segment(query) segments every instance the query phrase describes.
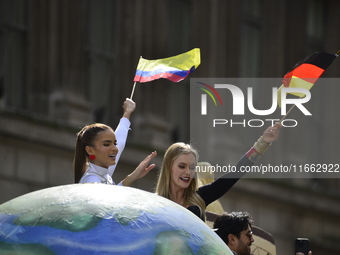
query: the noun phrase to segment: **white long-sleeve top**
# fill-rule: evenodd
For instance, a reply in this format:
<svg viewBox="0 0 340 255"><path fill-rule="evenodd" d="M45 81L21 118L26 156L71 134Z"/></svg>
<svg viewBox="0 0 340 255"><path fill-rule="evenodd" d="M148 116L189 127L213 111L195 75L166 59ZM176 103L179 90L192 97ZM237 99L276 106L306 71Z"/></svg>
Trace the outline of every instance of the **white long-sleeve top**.
<svg viewBox="0 0 340 255"><path fill-rule="evenodd" d="M92 163L89 163L86 171L83 175L79 182L80 183L102 183L115 185L112 179L112 176L115 170L121 155L125 147L127 138L131 123L126 117L120 119L120 121L115 131L117 141L118 153L116 157L116 164L111 166L108 168L104 168L99 166ZM121 181L118 185L122 185Z"/></svg>

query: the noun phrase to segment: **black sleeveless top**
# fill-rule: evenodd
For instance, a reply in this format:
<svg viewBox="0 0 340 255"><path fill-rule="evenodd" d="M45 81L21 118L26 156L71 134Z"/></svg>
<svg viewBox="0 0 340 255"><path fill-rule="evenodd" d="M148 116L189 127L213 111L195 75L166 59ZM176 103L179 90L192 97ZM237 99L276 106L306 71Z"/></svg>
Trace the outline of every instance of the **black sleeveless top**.
<svg viewBox="0 0 340 255"><path fill-rule="evenodd" d="M204 201L206 206L207 206L214 201L218 199L222 196L241 178L246 174L239 171L241 166L250 166L254 164L254 162L250 161L247 155L243 155L238 163L236 167L236 172L228 173L225 174L211 183L206 185L201 186L197 191L199 195ZM186 208L193 213L204 221L205 221L205 217L198 206L193 205Z"/></svg>

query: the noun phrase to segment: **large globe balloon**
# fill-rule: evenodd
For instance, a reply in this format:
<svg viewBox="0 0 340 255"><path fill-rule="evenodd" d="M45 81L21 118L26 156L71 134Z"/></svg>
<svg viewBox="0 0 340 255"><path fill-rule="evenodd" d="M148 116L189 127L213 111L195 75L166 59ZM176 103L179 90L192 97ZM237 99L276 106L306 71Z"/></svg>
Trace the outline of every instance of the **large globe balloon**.
<svg viewBox="0 0 340 255"><path fill-rule="evenodd" d="M232 255L231 251L217 235L203 222L188 210L169 200L152 193L133 188L101 184L74 184L43 189L21 196L0 205L0 255L13 254L38 255L61 254L65 255L76 254L135 254L139 255L148 254L223 254Z"/></svg>

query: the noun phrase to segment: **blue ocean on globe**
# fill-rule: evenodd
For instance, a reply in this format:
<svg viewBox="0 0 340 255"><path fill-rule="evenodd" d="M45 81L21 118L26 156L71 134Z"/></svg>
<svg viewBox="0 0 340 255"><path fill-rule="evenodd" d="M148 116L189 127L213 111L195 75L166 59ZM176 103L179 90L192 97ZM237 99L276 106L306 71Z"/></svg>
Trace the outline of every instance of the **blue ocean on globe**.
<svg viewBox="0 0 340 255"><path fill-rule="evenodd" d="M16 198L0 205L0 254L4 255L23 254L27 255L72 254L90 255L97 254L129 254L144 255L153 254L157 255L178 254L221 254L232 255L231 251L217 235L202 221L188 210L169 200L152 193L134 188L102 184L72 184L39 190Z"/></svg>

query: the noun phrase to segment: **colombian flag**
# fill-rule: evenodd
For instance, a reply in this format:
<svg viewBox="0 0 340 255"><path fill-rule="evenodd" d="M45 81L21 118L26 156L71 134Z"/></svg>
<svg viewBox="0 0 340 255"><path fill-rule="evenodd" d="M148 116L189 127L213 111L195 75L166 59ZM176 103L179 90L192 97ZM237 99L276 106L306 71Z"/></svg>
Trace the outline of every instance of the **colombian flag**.
<svg viewBox="0 0 340 255"><path fill-rule="evenodd" d="M333 61L338 55L336 54L332 54L324 52L318 52L311 55L300 61L294 66L292 71L288 72L283 78L282 84L278 91L278 103L280 107L281 95L281 89L284 87L299 88L303 88L309 90L311 89L317 80L324 72ZM305 95L301 93L295 92L291 92L289 93L299 97L304 97Z"/></svg>
<svg viewBox="0 0 340 255"><path fill-rule="evenodd" d="M134 79L134 81L142 83L151 81L156 79L163 78L168 79L174 82L178 82L184 79L197 68L200 64L200 51L199 47L185 53L175 56L167 58L154 60L148 60L141 57L139 61Z"/></svg>

